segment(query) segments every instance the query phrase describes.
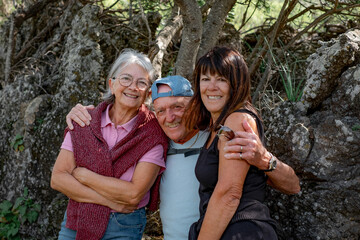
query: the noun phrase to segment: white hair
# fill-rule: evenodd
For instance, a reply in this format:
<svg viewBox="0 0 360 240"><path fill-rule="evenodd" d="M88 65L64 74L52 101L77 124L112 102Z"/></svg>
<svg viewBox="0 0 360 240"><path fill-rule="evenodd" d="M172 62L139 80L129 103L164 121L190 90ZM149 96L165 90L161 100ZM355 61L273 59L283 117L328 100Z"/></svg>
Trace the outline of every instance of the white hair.
<svg viewBox="0 0 360 240"><path fill-rule="evenodd" d="M153 67L149 58L144 54L137 51L133 49L124 49L120 54L113 64L107 77L107 79L111 79L111 81L113 81L113 77L116 77L119 72L120 72L126 67L131 64L137 64L141 67L148 73L151 84L154 82L155 78L155 71ZM105 92L102 98L102 99L110 103L114 103L115 97L111 92L111 91L108 85L106 93Z"/></svg>

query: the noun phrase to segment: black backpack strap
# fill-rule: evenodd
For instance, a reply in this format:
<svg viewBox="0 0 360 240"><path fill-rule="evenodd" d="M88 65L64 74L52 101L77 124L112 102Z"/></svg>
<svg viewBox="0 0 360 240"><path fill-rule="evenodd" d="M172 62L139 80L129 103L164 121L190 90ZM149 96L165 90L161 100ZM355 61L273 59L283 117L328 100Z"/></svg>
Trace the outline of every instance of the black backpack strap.
<svg viewBox="0 0 360 240"><path fill-rule="evenodd" d="M184 157L187 157L192 155L199 154L201 149L202 148L193 148L183 149L179 149L169 148L167 153L168 157L169 155L184 154Z"/></svg>

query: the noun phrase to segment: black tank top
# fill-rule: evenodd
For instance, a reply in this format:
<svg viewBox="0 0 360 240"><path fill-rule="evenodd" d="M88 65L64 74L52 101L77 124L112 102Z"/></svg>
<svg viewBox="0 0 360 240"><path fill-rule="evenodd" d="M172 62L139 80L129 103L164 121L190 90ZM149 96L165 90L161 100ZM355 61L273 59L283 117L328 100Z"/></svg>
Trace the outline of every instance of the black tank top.
<svg viewBox="0 0 360 240"><path fill-rule="evenodd" d="M216 136L210 146L206 150L206 142L200 153L195 169L195 173L197 178L200 183L199 193L200 197L200 203L199 210L202 218L205 214L209 200L214 190L218 180L219 155L218 144L218 137ZM266 180L267 178L264 172L253 166L251 166L247 174L243 187L243 191L240 203L238 207L237 212L244 210L246 202L259 203L263 203L265 196ZM255 118L260 139L264 139L263 127L260 119L251 111L244 109L240 109L235 112L243 112L249 114ZM262 218L261 216L255 217L242 215L241 218L249 219ZM236 213L233 219L236 222ZM266 216L263 220L268 219L268 216ZM265 205L261 207L267 208Z"/></svg>

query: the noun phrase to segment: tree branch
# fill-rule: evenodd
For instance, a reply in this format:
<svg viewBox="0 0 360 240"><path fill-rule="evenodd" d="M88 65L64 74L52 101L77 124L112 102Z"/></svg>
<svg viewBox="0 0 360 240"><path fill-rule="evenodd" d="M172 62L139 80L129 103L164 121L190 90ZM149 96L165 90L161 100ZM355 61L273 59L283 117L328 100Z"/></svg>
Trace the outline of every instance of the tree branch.
<svg viewBox="0 0 360 240"><path fill-rule="evenodd" d="M175 34L183 27L183 19L182 15L177 15L174 10L174 13L171 19L170 18L164 28L160 31L156 39L156 41L155 46L150 49L149 56L155 69L155 71L158 77L161 77L162 61L167 48Z"/></svg>
<svg viewBox="0 0 360 240"><path fill-rule="evenodd" d="M311 10L324 10L324 8L320 6L316 7L314 6L316 5L312 5L307 8L303 10L297 14L287 20L287 22L291 22L293 21L297 18L303 15L307 12Z"/></svg>
<svg viewBox="0 0 360 240"><path fill-rule="evenodd" d="M197 54L200 45L202 30L202 17L201 12L196 0L175 0L175 3L180 7L183 18L184 24L181 43L180 49L176 61L175 66L174 73L185 77L190 79L192 72L194 68Z"/></svg>
<svg viewBox="0 0 360 240"><path fill-rule="evenodd" d="M320 22L325 18L333 14L339 13L346 10L358 7L360 7L360 4L356 4L342 8L336 8L337 6L336 4L333 9L327 12L326 12L317 18L305 28L301 31L294 37L291 40L284 48L285 51L289 49L294 43L294 42L304 34L309 31L312 27L316 25Z"/></svg>
<svg viewBox="0 0 360 240"><path fill-rule="evenodd" d="M290 3L288 8L286 8L286 6L289 0L285 0L285 1L279 14L278 20L276 22L274 28L274 30L271 37L270 43L266 44L267 48L264 45L264 49L270 49L267 52L267 66L266 70L255 91L253 96L253 100L255 103L259 95L259 92L262 91L264 84L269 78L268 78L271 71L272 61L271 52L270 52L273 46L275 39L276 38L282 24L285 24L282 22L287 22L283 20L286 17L290 14L289 8L294 8L296 4L296 0L291 3Z"/></svg>
<svg viewBox="0 0 360 240"><path fill-rule="evenodd" d="M250 15L251 16L247 19L246 20L248 10L250 6L251 2L250 0L245 11L242 18L242 22L240 27L238 29L239 32L248 22L252 17L254 14L257 8L259 2L258 0L254 8L254 9Z"/></svg>
<svg viewBox="0 0 360 240"><path fill-rule="evenodd" d="M236 2L236 0L225 0L221 1L216 1L211 9L209 14L205 22L202 35L202 39L198 54L197 55L197 59L198 59L211 49L211 48L215 46L222 29L225 23L227 14L232 8Z"/></svg>
<svg viewBox="0 0 360 240"><path fill-rule="evenodd" d="M151 32L151 30L147 19L144 12L141 2L141 0L138 0L138 2L141 12L141 16L143 20L145 23L146 27L148 31L148 43L149 47L150 47L152 39Z"/></svg>
<svg viewBox="0 0 360 240"><path fill-rule="evenodd" d="M242 19L241 26L238 28L240 29L245 25L247 14L248 11L251 3L251 1L249 2L248 0L245 2L248 2L246 9L244 12ZM253 11L253 13L256 9L256 6Z"/></svg>
<svg viewBox="0 0 360 240"><path fill-rule="evenodd" d="M48 22L50 23L39 33L26 44L15 57L13 61L15 63L17 63L26 53L32 46L42 38L58 24L59 20L59 18L57 17L53 20Z"/></svg>
<svg viewBox="0 0 360 240"><path fill-rule="evenodd" d="M116 0L113 4L103 11L106 11L110 9L116 5L120 0Z"/></svg>
<svg viewBox="0 0 360 240"><path fill-rule="evenodd" d="M45 6L52 2L54 2L57 0L46 0L42 1L39 1L37 2L33 5L26 11L25 12L17 13L14 20L14 25L17 29L21 26L24 21L34 16L45 8Z"/></svg>
<svg viewBox="0 0 360 240"><path fill-rule="evenodd" d="M268 45L270 44L265 44L261 49L260 46L262 46L264 42L264 38L270 34L274 34L269 38L273 39L272 38L276 39L276 38L285 25L287 21L286 20L298 2L298 0L293 0L290 2L288 7L284 10L284 9L289 1L287 0L286 0L283 5L277 21L275 22L265 34L261 36L249 58L249 61L251 64L249 68L250 77L251 75L252 77L259 67L262 60L266 54L268 50ZM274 29L275 27L275 32L273 33Z"/></svg>
<svg viewBox="0 0 360 240"><path fill-rule="evenodd" d="M213 4L214 4L215 0L209 0L205 2L205 3L201 8L201 13L204 14L211 8L212 8Z"/></svg>
<svg viewBox="0 0 360 240"><path fill-rule="evenodd" d="M7 51L6 55L5 68L5 80L2 85L3 89L5 86L9 81L11 69L11 62L13 50L14 29L14 18L13 14L11 14L10 21L10 25L9 34Z"/></svg>

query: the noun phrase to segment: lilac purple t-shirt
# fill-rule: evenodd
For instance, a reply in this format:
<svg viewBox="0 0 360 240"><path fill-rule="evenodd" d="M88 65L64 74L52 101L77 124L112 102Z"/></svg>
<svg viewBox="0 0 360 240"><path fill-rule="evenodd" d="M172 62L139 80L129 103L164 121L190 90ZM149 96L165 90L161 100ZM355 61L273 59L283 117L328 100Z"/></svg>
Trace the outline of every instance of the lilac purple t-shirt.
<svg viewBox="0 0 360 240"><path fill-rule="evenodd" d="M110 104L102 114L101 121L101 130L102 134L110 149L118 142L127 135L134 126L137 116L136 116L128 122L122 125L115 126L111 121L109 115L109 110L111 106ZM147 152L143 156L138 162L147 162L152 163L165 168L164 156L164 151L163 146L159 144L154 147ZM68 132L65 137L63 142L60 148L73 152L73 147L71 138L71 134ZM136 163L126 171L119 179L130 182L132 179L136 167ZM144 207L148 204L150 197L150 191L145 194L143 199L139 202L138 208Z"/></svg>

